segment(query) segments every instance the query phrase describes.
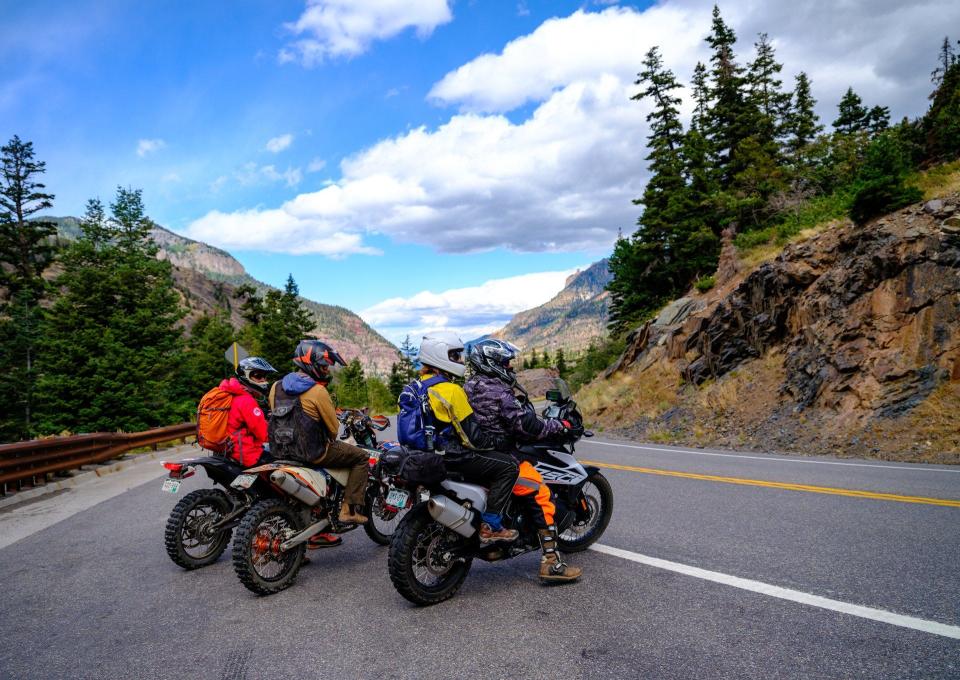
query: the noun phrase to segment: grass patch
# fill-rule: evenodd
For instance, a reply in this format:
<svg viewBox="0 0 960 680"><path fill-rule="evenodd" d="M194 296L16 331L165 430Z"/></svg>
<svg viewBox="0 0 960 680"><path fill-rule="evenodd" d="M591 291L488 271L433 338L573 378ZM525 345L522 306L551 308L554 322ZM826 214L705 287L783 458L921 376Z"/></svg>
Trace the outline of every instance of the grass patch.
<svg viewBox="0 0 960 680"><path fill-rule="evenodd" d="M694 285L699 292L704 293L708 291L714 287L716 282L715 277L711 275L712 276L707 276L697 279Z"/></svg>
<svg viewBox="0 0 960 680"><path fill-rule="evenodd" d="M796 236L807 230L815 229L847 216L854 195L848 191L839 191L829 195L816 197L805 202L795 210L783 214L780 221L767 227L738 234L734 242L741 253L761 246L770 245L783 246Z"/></svg>
<svg viewBox="0 0 960 680"><path fill-rule="evenodd" d="M917 187L924 193L924 199L928 200L956 192L960 192L960 160L936 166L924 171L915 173L908 176L906 183Z"/></svg>
<svg viewBox="0 0 960 680"><path fill-rule="evenodd" d="M675 368L665 362L657 362L643 371L630 370L616 373L609 380L598 379L583 387L577 394L577 401L586 418L599 425L610 426L626 422L630 423L642 417L655 418L679 403L680 376Z"/></svg>

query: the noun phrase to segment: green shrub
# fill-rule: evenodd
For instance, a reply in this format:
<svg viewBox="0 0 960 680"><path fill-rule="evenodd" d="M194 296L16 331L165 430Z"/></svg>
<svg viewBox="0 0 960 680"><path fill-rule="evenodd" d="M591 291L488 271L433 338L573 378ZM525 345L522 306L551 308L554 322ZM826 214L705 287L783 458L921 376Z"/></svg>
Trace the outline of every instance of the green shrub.
<svg viewBox="0 0 960 680"><path fill-rule="evenodd" d="M711 276L702 277L698 279L695 283L695 287L699 292L704 293L708 291L714 287L715 283L715 277L711 275Z"/></svg>
<svg viewBox="0 0 960 680"><path fill-rule="evenodd" d="M868 181L862 185L855 195L849 216L858 224L863 224L875 217L891 212L922 199L922 193L918 188L911 186L905 186L901 178L887 177Z"/></svg>

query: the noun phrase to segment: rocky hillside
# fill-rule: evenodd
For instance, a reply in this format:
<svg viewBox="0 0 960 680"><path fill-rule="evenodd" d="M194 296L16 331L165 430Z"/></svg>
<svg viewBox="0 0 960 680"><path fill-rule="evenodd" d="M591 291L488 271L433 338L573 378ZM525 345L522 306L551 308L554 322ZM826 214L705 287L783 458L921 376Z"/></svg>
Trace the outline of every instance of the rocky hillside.
<svg viewBox="0 0 960 680"><path fill-rule="evenodd" d="M843 221L786 248L777 258L739 274L736 266L720 265L730 276L706 295L691 295L670 305L656 320L633 331L622 358L606 374L583 389L579 398L590 421L607 431L649 440L802 452L829 452L960 463L960 431L955 420L960 401L960 194L906 208L861 227Z"/></svg>
<svg viewBox="0 0 960 680"><path fill-rule="evenodd" d="M188 326L202 314L220 309L230 309L232 324L239 326L243 323L234 296L235 289L242 284L251 284L262 293L271 288L250 276L239 262L228 253L204 243L192 240L157 226L150 232L159 249L158 258L170 260L174 267L174 278L184 304L189 311L187 321ZM397 360L397 349L354 313L342 307L325 304L302 298L305 307L313 314L317 324L312 333L332 343L347 360L358 357L367 372L383 375L388 375L392 363ZM60 237L65 240L75 239L80 233L79 221L73 217L49 218L57 223Z"/></svg>
<svg viewBox="0 0 960 680"><path fill-rule="evenodd" d="M540 351L546 349L553 353L561 347L567 352L577 352L583 350L595 339L605 337L609 303L609 295L604 288L611 279L606 258L572 275L567 280L564 288L553 298L541 306L519 313L503 328L490 335L509 340L527 352L535 348Z"/></svg>

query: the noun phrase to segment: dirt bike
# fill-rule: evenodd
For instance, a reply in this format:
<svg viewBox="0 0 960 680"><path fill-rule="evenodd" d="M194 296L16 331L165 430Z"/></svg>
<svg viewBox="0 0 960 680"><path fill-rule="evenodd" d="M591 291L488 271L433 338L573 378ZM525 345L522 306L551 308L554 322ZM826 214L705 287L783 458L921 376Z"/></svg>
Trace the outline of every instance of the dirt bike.
<svg viewBox="0 0 960 680"><path fill-rule="evenodd" d="M505 527L519 530L517 541L482 544L479 539L480 514L486 508L487 490L480 486L457 480L450 474L447 478L429 490L429 499L414 506L400 523L391 542L388 564L390 576L395 588L403 597L417 605L436 604L452 597L461 586L475 558L491 562L512 558L541 548L536 527L521 511L515 497L511 497L503 514ZM559 534L558 545L561 552L582 552L599 539L609 524L613 509L613 494L609 483L596 467L580 465L574 456L575 444L581 436L593 436L582 428L582 418L565 382L557 380L557 389L546 392L549 404L543 411L544 417L568 420L574 427L564 441L535 443L518 447L518 453L533 464L549 487L556 508L555 520Z"/></svg>
<svg viewBox="0 0 960 680"><path fill-rule="evenodd" d="M163 481L162 490L176 495L183 480L194 475L199 467L204 469L207 475L219 488L209 488L192 491L181 499L172 510L165 527L164 542L167 553L173 562L187 570L197 569L214 563L226 549L234 529L248 509L265 493L269 493L269 487L257 485L240 490L231 486L232 481L244 473L244 468L232 458L217 455L185 459L178 462L162 462L163 467L168 470L168 478Z"/></svg>
<svg viewBox="0 0 960 680"><path fill-rule="evenodd" d="M379 415L370 416L367 409L337 408L337 417L343 427L343 431L340 435L340 439L348 440L352 439L356 446L369 449L377 449L378 443L375 431L384 431L391 424L387 416Z"/></svg>
<svg viewBox="0 0 960 680"><path fill-rule="evenodd" d="M292 585L302 565L308 539L318 532L345 533L354 529L359 525L339 523L338 518L349 473L349 468L314 468L294 461L278 461L247 469L230 483L233 488L239 490L267 486L272 493L253 504L241 520L235 534L232 549L234 570L245 587L259 595L276 593Z"/></svg>

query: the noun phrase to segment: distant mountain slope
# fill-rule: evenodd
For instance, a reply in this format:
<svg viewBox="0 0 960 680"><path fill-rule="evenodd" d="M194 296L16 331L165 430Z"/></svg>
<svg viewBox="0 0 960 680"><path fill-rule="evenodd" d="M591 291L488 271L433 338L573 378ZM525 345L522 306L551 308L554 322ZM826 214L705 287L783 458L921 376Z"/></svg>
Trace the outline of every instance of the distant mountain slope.
<svg viewBox="0 0 960 680"><path fill-rule="evenodd" d="M554 351L561 346L565 352L583 350L594 340L605 337L609 306L609 293L604 289L611 279L606 258L568 277L564 288L552 299L541 306L519 313L502 329L491 334L496 337L504 338L517 345L526 353L533 349Z"/></svg>
<svg viewBox="0 0 960 680"><path fill-rule="evenodd" d="M234 296L235 289L244 284L251 284L262 293L272 288L250 276L239 261L228 253L210 245L183 237L157 225L150 233L160 249L157 257L169 260L174 266L174 278L184 303L189 310L188 324L204 313L225 307L230 309L232 322L238 326L242 323ZM397 358L397 349L354 313L343 307L321 303L301 297L305 307L314 315L316 325L312 333L333 344L347 360L358 357L367 372L386 375ZM80 233L79 219L72 217L47 218L57 223L59 235L63 240L74 240Z"/></svg>

